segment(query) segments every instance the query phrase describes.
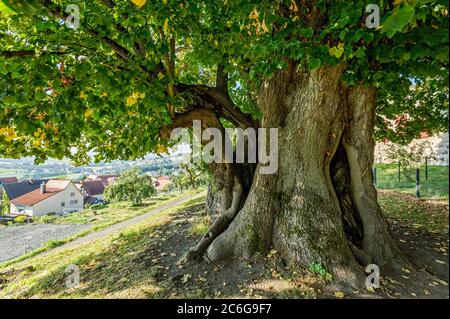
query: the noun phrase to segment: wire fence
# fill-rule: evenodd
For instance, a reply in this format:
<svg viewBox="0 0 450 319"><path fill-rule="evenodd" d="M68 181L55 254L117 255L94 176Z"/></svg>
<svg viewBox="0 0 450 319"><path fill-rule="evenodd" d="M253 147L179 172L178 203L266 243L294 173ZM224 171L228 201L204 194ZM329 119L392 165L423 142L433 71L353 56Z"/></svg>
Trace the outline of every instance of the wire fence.
<svg viewBox="0 0 450 319"><path fill-rule="evenodd" d="M419 198L448 198L449 194L449 184L448 180L449 174L449 169L448 165L444 166L432 165L425 165L417 167L405 167L398 164L376 164L373 168L373 182L377 189L394 190L413 195Z"/></svg>

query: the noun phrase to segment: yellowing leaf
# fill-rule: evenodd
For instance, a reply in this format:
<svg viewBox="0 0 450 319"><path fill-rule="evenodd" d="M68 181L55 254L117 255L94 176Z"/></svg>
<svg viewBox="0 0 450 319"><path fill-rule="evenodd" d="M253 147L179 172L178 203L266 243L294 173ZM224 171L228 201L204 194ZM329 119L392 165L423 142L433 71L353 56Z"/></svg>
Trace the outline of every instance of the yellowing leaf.
<svg viewBox="0 0 450 319"><path fill-rule="evenodd" d="M146 0L131 0L134 4L140 8L148 1Z"/></svg>
<svg viewBox="0 0 450 319"><path fill-rule="evenodd" d="M126 101L126 104L129 106L131 106L137 103L138 99L141 98L141 99L145 97L145 93L135 92L134 92L129 96L128 97Z"/></svg>
<svg viewBox="0 0 450 319"><path fill-rule="evenodd" d="M135 95L129 95L131 96L127 97L126 104L129 106L131 106L137 103L137 99L133 96Z"/></svg>
<svg viewBox="0 0 450 319"><path fill-rule="evenodd" d="M102 91L101 96L104 97L108 96L108 93L107 92L103 92Z"/></svg>
<svg viewBox="0 0 450 319"><path fill-rule="evenodd" d="M341 299L345 297L343 296L345 296L343 292L339 291L338 291L336 292L335 293L335 297Z"/></svg>
<svg viewBox="0 0 450 319"><path fill-rule="evenodd" d="M93 110L91 109L87 109L84 114L85 117L88 118L92 116L93 112Z"/></svg>
<svg viewBox="0 0 450 319"><path fill-rule="evenodd" d="M261 27L264 33L269 32L269 30L267 26L266 27L265 18L262 23Z"/></svg>
<svg viewBox="0 0 450 319"><path fill-rule="evenodd" d="M334 56L339 59L341 57L344 52L344 48L342 43L339 43L338 46L332 47L329 50L329 54L332 56Z"/></svg>
<svg viewBox="0 0 450 319"><path fill-rule="evenodd" d="M169 0L162 0L164 5L167 5L168 1Z"/></svg>
<svg viewBox="0 0 450 319"><path fill-rule="evenodd" d="M257 9L256 10L256 6L252 11L249 16L250 19L254 20L258 20L259 18L259 13Z"/></svg>
<svg viewBox="0 0 450 319"><path fill-rule="evenodd" d="M291 3L290 10L294 12L298 12L298 8L295 1L293 0L291 0Z"/></svg>
<svg viewBox="0 0 450 319"><path fill-rule="evenodd" d="M157 147L156 153L159 154L163 154L161 153L167 154L168 152L168 148L166 146L158 144Z"/></svg>
<svg viewBox="0 0 450 319"><path fill-rule="evenodd" d="M169 20L167 17L164 23L164 31L166 34L169 33Z"/></svg>
<svg viewBox="0 0 450 319"><path fill-rule="evenodd" d="M86 97L86 93L85 95L84 91L81 91L79 95L81 97L79 98L85 99Z"/></svg>

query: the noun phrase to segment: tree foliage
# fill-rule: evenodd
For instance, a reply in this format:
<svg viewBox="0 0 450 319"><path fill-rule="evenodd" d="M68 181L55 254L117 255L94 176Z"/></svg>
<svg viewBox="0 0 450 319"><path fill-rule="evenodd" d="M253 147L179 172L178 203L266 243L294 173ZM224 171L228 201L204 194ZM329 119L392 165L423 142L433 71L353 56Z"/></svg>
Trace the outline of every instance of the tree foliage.
<svg viewBox="0 0 450 319"><path fill-rule="evenodd" d="M134 159L150 152L163 152L168 142L160 133L162 128L176 121L180 115L197 108L213 109L236 126L250 126L260 117L256 101L261 80L270 77L278 70L292 66L313 69L328 65L345 64L344 78L348 86L362 83L373 84L378 88L377 137L406 142L423 131L432 133L445 129L448 116L448 2L443 0L415 0L375 1L381 8L381 28L369 30L364 23L366 15L364 1L290 0L265 1L247 0L171 0L141 1L140 6L126 0L82 0L76 2L80 9L80 28L67 28L65 6L74 1L56 0L32 1L35 10L24 10L11 4L18 1L3 1L18 13L0 15L0 157L35 156L37 163L49 157L60 158L67 157L78 163L88 162L90 150L97 160ZM406 114L410 115L402 126L393 129L388 123Z"/></svg>
<svg viewBox="0 0 450 319"><path fill-rule="evenodd" d="M125 172L121 176L117 178L113 184L109 185L105 188L104 195L106 200L111 202L124 201L131 201L133 205L140 204L143 200L152 196L156 194L156 191L153 185L151 177L148 175L140 175L139 168L134 168Z"/></svg>
<svg viewBox="0 0 450 319"><path fill-rule="evenodd" d="M205 185L209 182L209 178L205 164L199 163L181 163L180 167L183 171L179 173L173 178L173 183L177 186L183 189L190 187L194 189L201 185Z"/></svg>
<svg viewBox="0 0 450 319"><path fill-rule="evenodd" d="M0 215L4 215L9 213L10 211L10 201L8 196L5 191L3 191L1 204Z"/></svg>

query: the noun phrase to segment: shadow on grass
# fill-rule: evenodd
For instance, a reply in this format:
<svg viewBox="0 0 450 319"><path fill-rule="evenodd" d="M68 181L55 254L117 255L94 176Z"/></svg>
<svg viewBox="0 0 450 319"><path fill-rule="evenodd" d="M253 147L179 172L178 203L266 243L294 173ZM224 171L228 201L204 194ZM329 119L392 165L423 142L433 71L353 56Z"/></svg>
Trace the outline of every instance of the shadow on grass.
<svg viewBox="0 0 450 319"><path fill-rule="evenodd" d="M24 287L14 288L20 298L35 297L86 298L190 298L239 297L310 298L315 296L315 291L288 282L273 279L275 265L264 257L258 256L251 261L237 260L211 264L202 261L190 263L183 267L177 266L177 262L183 254L199 240L200 236L191 234L192 227L201 220L204 206L197 203L170 215L164 223L123 232L109 242L104 244L93 252L87 252L81 256L62 256L53 268L50 261L43 260L34 270L18 277ZM73 288L67 288L65 283L68 275L65 271L70 264L78 265L80 273L80 284Z"/></svg>

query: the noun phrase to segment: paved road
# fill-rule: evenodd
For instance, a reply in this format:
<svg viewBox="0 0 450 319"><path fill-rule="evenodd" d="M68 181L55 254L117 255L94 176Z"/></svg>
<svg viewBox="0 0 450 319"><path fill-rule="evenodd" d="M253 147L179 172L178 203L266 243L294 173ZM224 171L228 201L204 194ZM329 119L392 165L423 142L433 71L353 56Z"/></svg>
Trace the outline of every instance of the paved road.
<svg viewBox="0 0 450 319"><path fill-rule="evenodd" d="M170 209L194 199L198 198L205 195L205 192L201 192L201 193L193 195L186 195L169 202L168 203L153 209L148 212L143 214L119 223L115 224L96 232L91 233L87 235L76 239L63 245L48 251L44 251L36 256L42 256L47 254L51 252L60 251L68 248L75 247L81 244L91 242L97 239L117 232L123 229L141 222L146 219L165 210Z"/></svg>
<svg viewBox="0 0 450 319"><path fill-rule="evenodd" d="M62 240L78 233L91 227L91 225L67 225L45 224L25 224L27 225L10 226L0 228L0 262L12 259L20 256L45 245L45 243L51 240Z"/></svg>

